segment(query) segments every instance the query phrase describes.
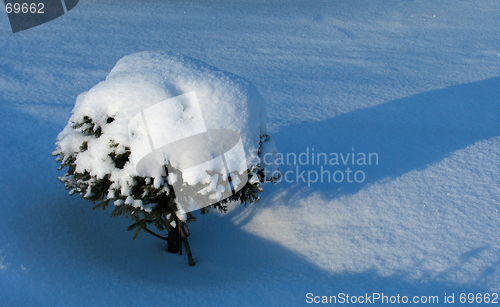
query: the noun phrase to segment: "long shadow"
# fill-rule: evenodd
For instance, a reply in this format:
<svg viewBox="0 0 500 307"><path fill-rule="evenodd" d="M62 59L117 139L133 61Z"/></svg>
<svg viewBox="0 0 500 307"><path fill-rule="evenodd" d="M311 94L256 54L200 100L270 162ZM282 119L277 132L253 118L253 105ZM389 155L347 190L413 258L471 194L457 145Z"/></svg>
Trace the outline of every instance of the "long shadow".
<svg viewBox="0 0 500 307"><path fill-rule="evenodd" d="M466 147L481 140L500 135L500 78L496 77L482 81L454 86L415 95L381 104L370 108L356 110L325 121L307 122L284 127L274 135L279 152L284 154L284 164L288 153L295 153L297 158L308 149L310 159L308 165L293 165L293 154L288 159L292 165L280 165L283 172L289 171L288 184L308 185L307 172L311 170L311 183L315 178L315 171L319 176L318 182L309 184L314 186L314 190L320 190L330 197L356 192L367 185L382 180L395 178L415 169L421 169L444 158L455 151ZM328 159L326 166L324 156L320 156L320 166L316 160L312 166L312 153L327 153ZM338 153L340 165L329 165L333 156L329 153ZM358 183L353 176L355 171L362 171L365 175L364 181L361 173L357 174ZM321 166L332 174L328 183L328 173L321 174ZM345 166L339 153L344 154L344 159L350 154ZM357 165L363 162L361 153L366 155L366 165ZM348 183L347 166L352 172ZM335 170L343 173L343 182L340 172L333 178ZM370 153L377 153L372 155L371 166L368 158ZM351 159L353 152L355 157L354 166ZM298 175L304 170L303 179ZM306 162L304 154L301 162ZM378 154L378 165L376 160Z"/></svg>
<svg viewBox="0 0 500 307"><path fill-rule="evenodd" d="M438 295L441 303L444 293L465 291L485 293L491 289L481 279L465 284L450 284L432 276L424 277L425 281L409 279L407 270L384 278L374 269L361 272L332 273L316 265L300 255L275 242L251 234L234 225L231 219L241 208L229 215L208 214L192 225L191 244L199 263L191 269L180 256L167 254L161 250L162 243L151 237L141 237L136 241L131 241L131 234L124 231L129 221L111 218L102 212L90 212L91 205L77 196L69 197L61 184L55 181L57 164L50 155L57 132L62 128L37 121L30 116L2 108L1 140L3 145L0 155L6 162L1 172L3 182L0 188L3 196L0 211L2 218L0 242L9 267L0 272L0 299L7 304L49 306L65 303L76 306L113 305L117 302L133 302L139 298L143 304L161 305L171 296L186 305L235 305L282 306L306 305L306 293L331 296L340 293L359 295L376 292L392 295ZM463 146L493 134L486 133L489 126L498 127L493 121L494 102L484 99L488 103L483 111L474 113L475 118L460 121L475 125L471 137L458 145ZM309 124L311 129L325 127L343 127L342 123L347 124L369 120L374 111L358 111L353 115L346 115L343 121L334 120L324 123ZM419 159L411 166L406 166L402 171L424 166L460 147L449 140L444 149L435 151L435 156ZM368 145L379 146L387 152L400 144L385 136L386 145L372 140ZM308 141L320 144L318 138L298 139L289 146L294 149L300 145L311 146ZM462 256L465 263L483 250L472 250ZM388 168L378 176L398 176L399 170ZM395 104L391 116L408 114ZM480 278L488 278L488 271L495 270L499 262L495 262ZM358 138L356 145L361 147L369 138ZM364 132L379 136L384 134L364 128ZM488 89L499 83L496 79L483 88ZM357 135L348 127L344 127L351 137ZM433 143L442 142L443 138L433 137ZM342 139L336 134L329 137L335 140ZM408 143L414 148L419 146L413 141ZM410 150L400 149L402 154L408 154ZM402 118L391 123L405 123ZM433 147L425 142L425 149ZM378 121L372 118L372 125ZM306 136L308 132L299 130Z"/></svg>

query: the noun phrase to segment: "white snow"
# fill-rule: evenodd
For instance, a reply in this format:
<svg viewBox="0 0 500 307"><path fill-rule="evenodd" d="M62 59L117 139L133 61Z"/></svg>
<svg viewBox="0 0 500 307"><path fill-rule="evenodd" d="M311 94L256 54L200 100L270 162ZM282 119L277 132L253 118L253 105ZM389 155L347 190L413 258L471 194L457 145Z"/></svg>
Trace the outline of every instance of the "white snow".
<svg viewBox="0 0 500 307"><path fill-rule="evenodd" d="M306 305L306 294L321 295L380 293L387 295L438 295L442 307L444 295L454 293L456 306L460 293L498 293L500 289L500 178L500 106L499 1L362 1L210 1L81 1L70 13L38 27L12 34L6 14L0 14L2 57L0 76L0 175L0 217L0 303L6 306L168 306L287 306ZM145 68L138 68L136 81L120 85L134 57L115 65L124 56L147 50L178 52L245 78L259 90L267 110L267 126L279 153L303 153L314 148L316 153L378 153L379 165L299 165L279 165L291 180L265 186L260 202L245 206L233 206L227 214L209 213L190 225L190 243L197 265L189 268L185 257L164 252L161 240L142 234L133 242L128 220L109 217L109 212L91 212L92 205L78 196L69 197L57 177L61 175L51 155L57 135L66 124L76 98L88 105L87 113L117 115L132 98L159 102L186 92L200 79L212 80L210 75L180 75L180 91L163 88L157 74L144 81ZM321 172L321 166L329 172L363 171L367 178L361 183L308 183L296 177ZM223 94L208 85L198 89L223 101L244 95L236 90ZM113 136L118 141L126 141L127 123L112 123L123 126L126 133ZM244 113L239 105L228 108L228 112ZM205 125L242 124L223 120ZM102 86L113 87L113 92L100 91ZM78 145L68 142L63 145L68 150ZM126 181L126 168L117 180Z"/></svg>
<svg viewBox="0 0 500 307"><path fill-rule="evenodd" d="M232 148L226 156L229 169L225 172L253 170L260 161L257 154L261 135L267 135L263 101L254 87L242 78L210 66L200 61L173 53L141 52L120 59L105 80L79 96L67 125L58 137L56 154L64 154L66 158L76 153L76 172L81 173L87 172L96 179L101 179L108 175L113 184L107 195L112 196L117 189L127 198L124 203L143 209L143 202L129 195L136 175L154 178L155 187L161 187L161 175L167 160L175 168L183 171L183 178L188 184L209 183L215 178L206 171L222 170L224 166L221 158L203 160L201 164L196 159L206 149L203 142L188 139L207 132L216 137L212 129L230 129L239 133L239 143L234 147L241 150L241 154L232 155L242 161L231 159ZM98 138L86 136L74 128L75 124L82 123L85 117L89 117L95 125L94 129L102 128L102 135ZM131 149L131 162L126 163L123 168L117 168L109 155L112 150L118 153L124 152L127 147ZM261 155L267 154L274 157L276 150L270 136L260 150ZM224 187L212 183L211 188L216 193L213 202L221 201ZM185 139L189 141L180 146L170 145ZM80 147L86 141L88 149L81 153ZM85 197L91 196L90 185ZM109 144L117 144L116 149ZM85 124L80 130L89 127ZM270 165L273 171L276 165Z"/></svg>

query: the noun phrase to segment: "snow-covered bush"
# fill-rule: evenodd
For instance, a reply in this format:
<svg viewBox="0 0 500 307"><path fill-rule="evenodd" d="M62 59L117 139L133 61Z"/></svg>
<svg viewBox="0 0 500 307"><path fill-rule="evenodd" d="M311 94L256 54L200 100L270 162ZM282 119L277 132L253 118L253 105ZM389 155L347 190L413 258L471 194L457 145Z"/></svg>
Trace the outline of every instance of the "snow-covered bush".
<svg viewBox="0 0 500 307"><path fill-rule="evenodd" d="M263 100L256 89L244 79L217 69L197 60L176 54L144 52L121 58L104 81L78 96L72 115L67 125L58 137L54 154L61 163L60 169L67 167L67 173L60 178L72 195L78 193L84 198L95 203L94 208L106 209L110 202L114 207L111 216L125 215L133 220L128 230L135 230L134 239L141 230L166 240L169 252L180 252L184 242L190 261L194 265L186 238L189 233L186 222L195 220L193 215L180 204L173 185L182 183L184 190L192 189L198 192L212 186L214 193L222 187L205 180L190 182L182 179L182 173L168 156L164 155L162 163L145 175L137 170L137 161L133 161L134 152L130 142L130 122L138 114L160 102L182 95L194 92L207 130L226 129L238 132L243 147L248 179L239 190L234 189L230 196L198 207L205 213L212 207L225 212L228 200L244 203L259 201L258 193L262 191L262 183L275 180L279 175L276 164L263 164L265 154L265 162L275 161L276 151L273 140L267 133ZM161 132L172 135L180 131L174 122L198 125L199 118L190 115L193 110L178 102L178 108L165 114L165 123L173 123L168 130ZM168 233L167 238L152 231L150 225Z"/></svg>

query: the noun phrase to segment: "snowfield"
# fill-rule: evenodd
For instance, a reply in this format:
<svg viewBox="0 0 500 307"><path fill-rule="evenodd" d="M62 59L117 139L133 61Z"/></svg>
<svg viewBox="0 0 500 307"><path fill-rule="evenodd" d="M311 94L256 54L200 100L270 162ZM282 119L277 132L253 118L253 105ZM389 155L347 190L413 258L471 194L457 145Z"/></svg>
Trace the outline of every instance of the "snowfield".
<svg viewBox="0 0 500 307"><path fill-rule="evenodd" d="M423 302L436 295L433 306L445 305L445 296L453 295L457 306L461 293L492 297L500 291L500 40L499 1L315 1L82 1L67 14L35 28L12 34L6 13L0 14L1 69L0 74L0 217L0 306L295 306L342 293L359 298L376 293ZM266 184L260 202L246 206L233 205L227 214L211 212L190 225L190 242L197 265L189 268L186 257L165 253L162 240L142 234L133 242L128 220L109 217L109 212L91 211L92 204L75 195L70 197L57 177L62 175L52 154L57 136L67 123L78 95L104 80L120 58L141 51L177 52L243 77L256 86L267 108L267 128L284 160L279 169L286 175L279 184Z"/></svg>

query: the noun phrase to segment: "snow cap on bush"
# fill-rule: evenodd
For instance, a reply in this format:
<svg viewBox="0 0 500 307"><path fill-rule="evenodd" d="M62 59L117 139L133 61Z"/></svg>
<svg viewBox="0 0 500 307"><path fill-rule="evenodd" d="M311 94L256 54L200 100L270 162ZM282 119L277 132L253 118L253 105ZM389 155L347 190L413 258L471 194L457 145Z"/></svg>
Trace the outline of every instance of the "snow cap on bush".
<svg viewBox="0 0 500 307"><path fill-rule="evenodd" d="M132 119L149 107L172 98L194 92L203 116L204 126L207 130L222 129L238 131L244 151L246 167L251 178L249 182L253 184L273 179L271 176L277 169L275 164L263 165L263 157L267 153L266 162L273 161L268 155L275 157L276 151L273 140L267 134L263 100L254 86L244 79L210 66L198 60L171 53L142 52L127 56L119 60L106 79L88 91L79 95L68 124L58 137L54 154L59 156L62 167L69 166L69 171L61 179L71 191L93 201L112 200L118 206L125 204L148 212L156 205L147 197L170 192L164 182L164 170L161 165L146 176L138 172L130 156L129 124ZM182 110L173 110L167 114L161 128L173 133L179 129L178 120L191 120L190 126L199 126L198 117L172 118L184 114ZM142 189L140 194L133 188L137 186L138 178L142 178L145 185L150 185L151 189ZM168 179L171 185L177 179L176 174L170 173ZM192 183L208 184L207 180L202 178Z"/></svg>

